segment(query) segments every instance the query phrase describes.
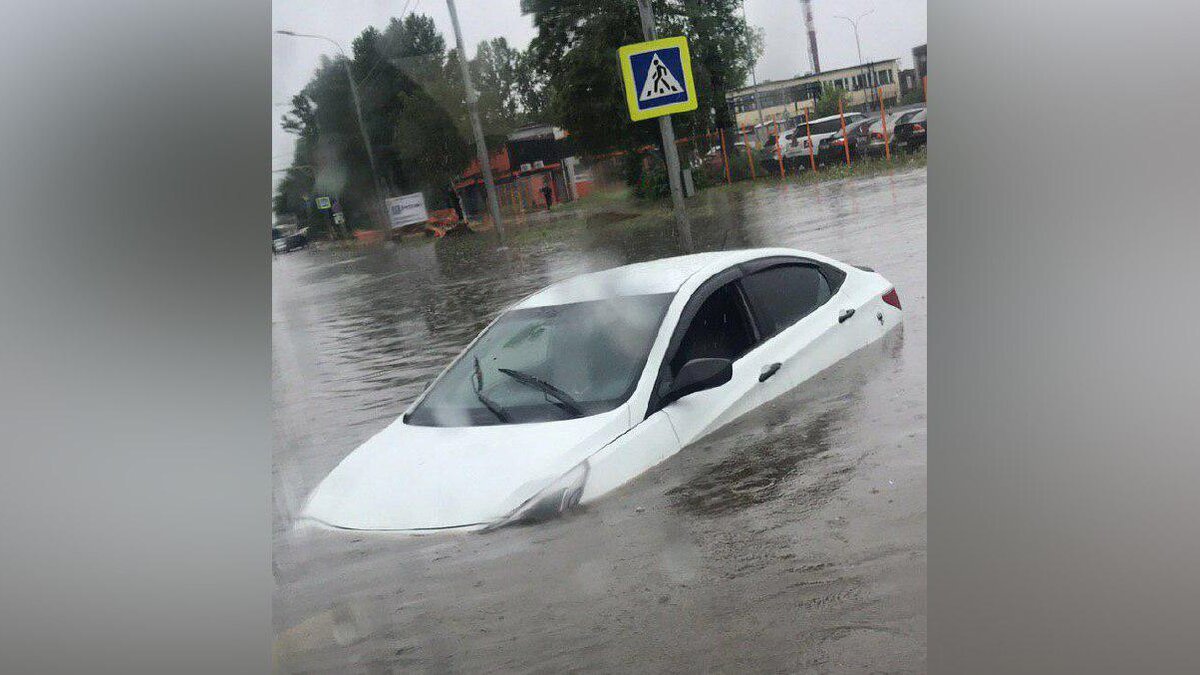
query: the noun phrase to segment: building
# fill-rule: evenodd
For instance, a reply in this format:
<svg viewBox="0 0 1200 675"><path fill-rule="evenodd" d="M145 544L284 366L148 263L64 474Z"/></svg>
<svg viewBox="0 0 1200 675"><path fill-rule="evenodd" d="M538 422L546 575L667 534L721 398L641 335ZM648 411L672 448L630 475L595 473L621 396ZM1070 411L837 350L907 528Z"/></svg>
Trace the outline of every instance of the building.
<svg viewBox="0 0 1200 675"><path fill-rule="evenodd" d="M762 83L728 92L726 98L734 114L738 126L756 124L759 120L755 100L757 93L763 116L768 120L774 117L789 118L814 107L824 87L840 87L848 92L850 106L855 107L866 105L877 108L875 88L880 88L885 105L897 101L900 93L899 84L900 80L898 59L888 59L846 68L836 69L785 80Z"/></svg>
<svg viewBox="0 0 1200 675"><path fill-rule="evenodd" d="M917 72L918 80L927 77L927 44L923 44L912 49L914 68Z"/></svg>
<svg viewBox="0 0 1200 675"><path fill-rule="evenodd" d="M544 185L550 187L552 204L571 201L589 193L592 185L590 173L581 167L567 132L560 128L542 124L524 126L510 134L502 147L491 153L490 164L502 213L510 214L545 208L545 202L541 191ZM467 219L482 219L487 212L486 193L477 159L453 182Z"/></svg>

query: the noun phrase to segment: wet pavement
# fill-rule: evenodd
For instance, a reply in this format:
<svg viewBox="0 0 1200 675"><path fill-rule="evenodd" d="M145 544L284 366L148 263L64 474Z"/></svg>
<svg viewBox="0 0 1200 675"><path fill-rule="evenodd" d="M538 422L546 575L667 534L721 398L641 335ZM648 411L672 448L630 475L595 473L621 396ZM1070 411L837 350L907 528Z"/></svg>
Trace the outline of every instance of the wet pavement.
<svg viewBox="0 0 1200 675"><path fill-rule="evenodd" d="M627 218L619 208L556 220L550 232L514 232L507 251L498 253L489 237L468 236L362 251L305 250L275 258L273 297L275 667L281 672L924 672L926 660L926 171L800 187L768 181L705 192L689 201L697 250L789 245L876 268L898 287L906 325L789 393L701 440L604 499L557 522L487 533L406 537L381 533L294 529L291 522L309 491L355 447L398 417L430 379L505 306L554 281L588 271L680 253L667 218Z"/></svg>

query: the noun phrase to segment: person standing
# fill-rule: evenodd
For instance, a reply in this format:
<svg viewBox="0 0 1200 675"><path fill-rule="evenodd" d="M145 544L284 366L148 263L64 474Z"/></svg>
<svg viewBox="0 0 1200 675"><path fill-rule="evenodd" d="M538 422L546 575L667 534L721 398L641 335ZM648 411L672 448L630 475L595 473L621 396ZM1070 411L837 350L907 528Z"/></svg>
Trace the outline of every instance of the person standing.
<svg viewBox="0 0 1200 675"><path fill-rule="evenodd" d="M546 206L548 212L551 209L553 192L548 178L544 180L543 185L540 190L543 196Z"/></svg>

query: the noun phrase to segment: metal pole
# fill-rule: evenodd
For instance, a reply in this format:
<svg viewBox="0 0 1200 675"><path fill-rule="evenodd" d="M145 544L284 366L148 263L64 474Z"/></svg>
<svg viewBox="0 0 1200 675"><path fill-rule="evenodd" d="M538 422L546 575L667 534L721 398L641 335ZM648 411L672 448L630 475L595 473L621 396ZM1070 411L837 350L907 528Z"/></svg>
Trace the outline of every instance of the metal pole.
<svg viewBox="0 0 1200 675"><path fill-rule="evenodd" d="M758 85L756 77L756 69L757 59L752 59L751 64L751 70L753 93L754 100L760 124L764 124L765 120L759 98ZM746 17L744 0L742 2L742 10L744 23L747 23ZM736 113L735 120L736 122Z"/></svg>
<svg viewBox="0 0 1200 675"><path fill-rule="evenodd" d="M680 164L670 115L664 115L657 118L663 143L664 156L666 163L676 225L684 250L690 253L694 248L689 224L685 208L682 189ZM648 41L656 39L656 33L653 23L653 15L649 0L637 0L638 7L644 39Z"/></svg>
<svg viewBox="0 0 1200 675"><path fill-rule="evenodd" d="M385 193L381 186L375 158L364 123L359 95L348 60L343 51L343 63L349 83L359 129L362 140L367 153L372 174L379 212L379 219L377 224L386 234L388 230L389 220L384 199Z"/></svg>
<svg viewBox="0 0 1200 675"><path fill-rule="evenodd" d="M837 15L833 18L840 18L851 23L854 31L860 71L861 76L864 78L863 84L865 89L868 93L864 95L863 107L865 112L867 112L872 83L871 83L864 65L861 50L858 27L858 21L870 14L875 10L871 9L858 16L857 19L851 19L845 16Z"/></svg>
<svg viewBox="0 0 1200 675"><path fill-rule="evenodd" d="M466 96L481 172L484 182L489 209L503 248L505 235L487 149L477 107L477 94L471 81L468 59L464 46L454 0L446 0L455 36Z"/></svg>
<svg viewBox="0 0 1200 675"><path fill-rule="evenodd" d="M860 74L863 78L863 89L869 91L870 84L867 81L867 76L863 64L863 60L861 52L861 47L857 23L856 21L852 21L856 42L856 46L860 70ZM869 93L864 96L864 108L870 108L867 104L869 100Z"/></svg>

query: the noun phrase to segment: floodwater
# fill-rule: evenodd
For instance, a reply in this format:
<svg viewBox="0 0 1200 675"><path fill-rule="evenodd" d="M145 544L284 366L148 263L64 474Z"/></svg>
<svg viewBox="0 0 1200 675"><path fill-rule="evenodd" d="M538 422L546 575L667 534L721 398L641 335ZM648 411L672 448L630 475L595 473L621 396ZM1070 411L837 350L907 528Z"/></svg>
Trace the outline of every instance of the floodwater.
<svg viewBox="0 0 1200 675"><path fill-rule="evenodd" d="M923 672L926 666L926 171L922 170L806 187L764 181L729 191L708 191L689 201L697 250L789 245L876 268L898 287L906 325L777 400L694 444L594 505L547 524L504 529L490 534L440 534L412 537L383 533L294 529L291 522L309 491L354 448L396 418L434 375L504 307L544 285L576 274L680 253L668 221L632 227L615 206L607 213L557 221L546 236L517 236L503 253L485 236L467 236L366 251L301 251L275 258L273 300L275 667L280 672Z"/></svg>

